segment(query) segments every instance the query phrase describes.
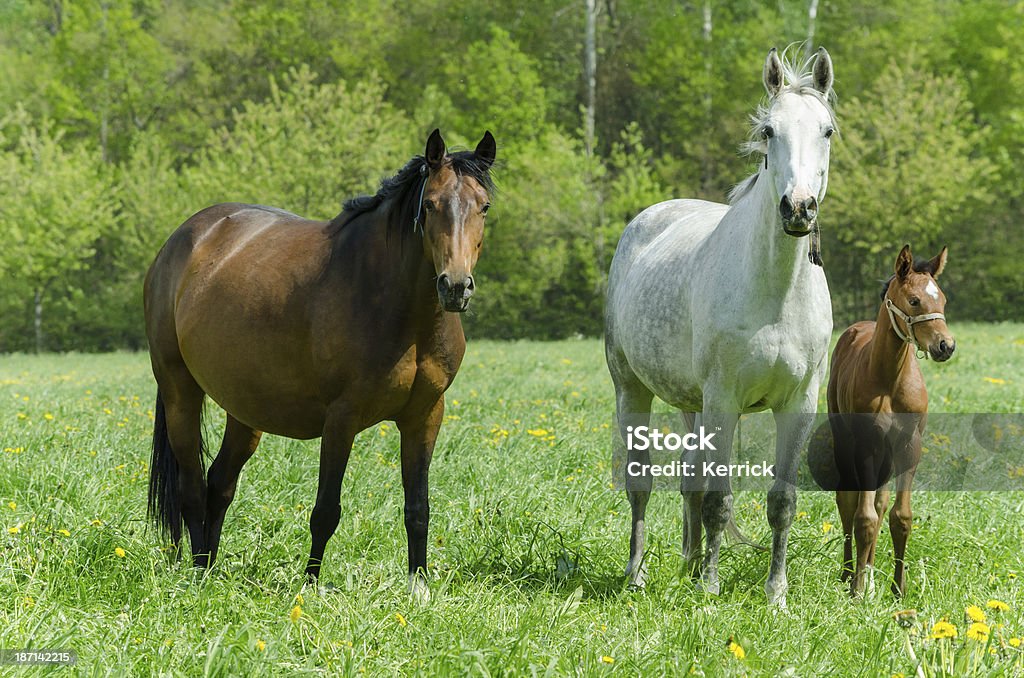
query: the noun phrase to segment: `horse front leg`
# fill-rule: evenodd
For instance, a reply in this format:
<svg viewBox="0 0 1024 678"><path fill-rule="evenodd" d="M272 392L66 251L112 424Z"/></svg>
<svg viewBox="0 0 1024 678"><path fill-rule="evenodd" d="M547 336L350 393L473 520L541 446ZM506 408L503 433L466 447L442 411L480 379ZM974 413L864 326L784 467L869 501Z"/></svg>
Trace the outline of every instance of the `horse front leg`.
<svg viewBox="0 0 1024 678"><path fill-rule="evenodd" d="M818 387L818 383L815 379L795 407L774 412L776 427L776 449L775 480L767 496L767 518L772 531L771 559L768 577L764 587L769 604L785 607L788 588L786 561L790 530L796 511L796 487L798 466L801 453L813 427Z"/></svg>
<svg viewBox="0 0 1024 678"><path fill-rule="evenodd" d="M342 483L356 432L356 425L353 418L345 411L338 409L329 410L321 441L319 481L316 502L310 516L311 548L306 573L310 580L318 580L327 543L335 531L340 520L340 495Z"/></svg>
<svg viewBox="0 0 1024 678"><path fill-rule="evenodd" d="M401 434L401 467L405 501L405 524L408 542L408 572L410 593L417 601L424 602L429 600L430 595L427 583L427 545L429 518L428 473L434 447L444 412L444 401L442 396L423 413L403 418L396 422Z"/></svg>
<svg viewBox="0 0 1024 678"><path fill-rule="evenodd" d="M613 459L627 459L624 474L627 496L631 512L630 545L629 557L625 570L625 575L631 588L639 589L644 587L646 582L645 539L645 514L652 487L652 478L648 472L641 475L631 473L631 469L650 469L650 456L648 450L637 450L627 445L628 427L648 426L650 421L650 409L653 396L642 386L637 385L631 388L619 387L616 397L616 415L617 431L613 436Z"/></svg>
<svg viewBox="0 0 1024 678"><path fill-rule="evenodd" d="M906 547L912 527L911 490L916 469L921 457L921 442L920 435L916 434L908 445L905 465L901 466L894 482L896 494L889 520L894 550L894 576L891 588L894 595L901 597L906 593L905 568L905 557Z"/></svg>
<svg viewBox="0 0 1024 678"><path fill-rule="evenodd" d="M703 565L702 582L705 590L716 595L720 593L718 566L723 534L732 516L733 501L730 476L726 473L720 475L713 470L705 476L703 464L694 473L704 476L707 489L700 504L702 524L706 534L706 547ZM710 464L712 469L719 469L723 464L727 467L731 460L733 440L738 419L738 408L734 407L729 411L710 411L707 406L709 399L705 395L705 409L699 421L705 432L714 434L713 449L704 450L705 463Z"/></svg>

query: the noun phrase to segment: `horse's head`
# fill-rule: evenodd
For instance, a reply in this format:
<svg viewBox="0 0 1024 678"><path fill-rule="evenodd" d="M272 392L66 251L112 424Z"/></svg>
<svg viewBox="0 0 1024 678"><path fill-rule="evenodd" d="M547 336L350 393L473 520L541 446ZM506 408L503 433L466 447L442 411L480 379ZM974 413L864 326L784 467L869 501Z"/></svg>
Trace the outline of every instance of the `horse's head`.
<svg viewBox="0 0 1024 678"><path fill-rule="evenodd" d="M475 283L472 273L482 246L485 218L489 208L490 168L496 157L496 143L490 132L486 132L474 151L448 154L439 130L435 129L428 139L424 156L426 175L422 189L422 201L418 208L422 211L423 240L427 256L432 260L437 278L437 292L440 304L445 311L464 312L475 290Z"/></svg>
<svg viewBox="0 0 1024 678"><path fill-rule="evenodd" d="M756 118L755 143L766 155L766 169L774 186L785 233L799 237L809 234L816 219L819 205L826 193L830 150L830 139L835 130L835 122L829 101L832 92L833 70L830 55L821 47L813 58L813 65L808 73L800 74L783 62L774 48L769 52L763 71L763 80L770 100Z"/></svg>
<svg viewBox="0 0 1024 678"><path fill-rule="evenodd" d="M948 361L955 349L955 341L946 324L944 314L946 297L935 281L943 270L947 260L947 247L943 248L933 259L914 262L909 244L903 247L895 261L895 272L883 294L883 300L889 312L891 324L898 335L919 350L926 351L936 361Z"/></svg>

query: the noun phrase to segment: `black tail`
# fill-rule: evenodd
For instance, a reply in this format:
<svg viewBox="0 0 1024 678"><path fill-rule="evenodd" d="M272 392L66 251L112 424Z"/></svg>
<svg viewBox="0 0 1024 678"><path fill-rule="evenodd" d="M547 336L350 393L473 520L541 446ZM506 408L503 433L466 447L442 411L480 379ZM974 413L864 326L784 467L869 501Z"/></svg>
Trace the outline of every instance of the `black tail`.
<svg viewBox="0 0 1024 678"><path fill-rule="evenodd" d="M156 399L148 500L148 518L152 520L163 537L169 536L175 545L180 543L182 528L181 508L178 495L178 465L171 448L167 430L165 410L161 394L158 390Z"/></svg>

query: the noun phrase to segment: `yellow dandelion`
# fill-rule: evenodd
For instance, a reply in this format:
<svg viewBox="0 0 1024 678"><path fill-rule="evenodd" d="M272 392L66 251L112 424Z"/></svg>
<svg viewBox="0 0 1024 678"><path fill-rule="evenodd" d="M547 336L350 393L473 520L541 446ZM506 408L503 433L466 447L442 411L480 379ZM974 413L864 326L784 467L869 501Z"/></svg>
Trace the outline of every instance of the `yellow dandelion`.
<svg viewBox="0 0 1024 678"><path fill-rule="evenodd" d="M956 638L958 633L956 627L952 624L945 620L940 620L934 624L931 634L932 639Z"/></svg>
<svg viewBox="0 0 1024 678"><path fill-rule="evenodd" d="M24 420L28 418L26 414L22 412L18 412L17 414L17 418L21 420Z"/></svg>
<svg viewBox="0 0 1024 678"><path fill-rule="evenodd" d="M301 593L297 593L295 597L295 602L299 605L303 605L304 603L304 599Z"/></svg>
<svg viewBox="0 0 1024 678"><path fill-rule="evenodd" d="M1019 637L1013 637L1008 640L1008 642L1011 646L1015 648L1019 648L1022 644L1022 639Z"/></svg>
<svg viewBox="0 0 1024 678"><path fill-rule="evenodd" d="M822 525L822 533L827 534L831 531L834 526L831 522L825 521Z"/></svg>
<svg viewBox="0 0 1024 678"><path fill-rule="evenodd" d="M400 613L396 612L394 616L399 625L406 628L408 622L404 616Z"/></svg>
<svg viewBox="0 0 1024 678"><path fill-rule="evenodd" d="M993 384L1001 385L1007 383L1005 379L999 378L988 377L984 377L984 381Z"/></svg>
<svg viewBox="0 0 1024 678"><path fill-rule="evenodd" d="M527 432L529 435L537 437L544 437L549 435L549 432L545 429L539 428L537 429L528 429Z"/></svg>
<svg viewBox="0 0 1024 678"><path fill-rule="evenodd" d="M112 414L112 410L109 408L103 408L104 413L108 415L110 415Z"/></svg>
<svg viewBox="0 0 1024 678"><path fill-rule="evenodd" d="M260 652L264 652L266 648L266 643L262 640L257 640L256 644L255 645L256 649Z"/></svg>
<svg viewBox="0 0 1024 678"><path fill-rule="evenodd" d="M613 664L615 661L613 657L607 655L603 655L602 657L601 655L601 662L607 664Z"/></svg>
<svg viewBox="0 0 1024 678"><path fill-rule="evenodd" d="M126 551L122 548L120 547L116 547L114 551L116 556L120 558L125 558L126 556Z"/></svg>
<svg viewBox="0 0 1024 678"><path fill-rule="evenodd" d="M990 629L988 625L983 622L973 622L967 632L967 637L978 642L985 642L988 640L990 633Z"/></svg>
<svg viewBox="0 0 1024 678"><path fill-rule="evenodd" d="M15 510L17 509L17 505L15 501L10 501L8 504L8 508L11 510Z"/></svg>
<svg viewBox="0 0 1024 678"><path fill-rule="evenodd" d="M730 639L728 643L728 649L734 656L736 658L741 660L745 658L746 654L744 648L734 640Z"/></svg>
<svg viewBox="0 0 1024 678"><path fill-rule="evenodd" d="M66 529L62 529L58 530L58 533L66 537L70 537L71 536L71 532Z"/></svg>
<svg viewBox="0 0 1024 678"><path fill-rule="evenodd" d="M8 533L14 535L19 534L24 523L20 523L16 525L8 528Z"/></svg>
<svg viewBox="0 0 1024 678"><path fill-rule="evenodd" d="M90 521L90 525L94 527L100 527L103 525L103 521L99 519L92 519L94 520Z"/></svg>
<svg viewBox="0 0 1024 678"><path fill-rule="evenodd" d="M986 607L999 612L1003 612L1009 610L1009 605L1001 601L993 599L987 600Z"/></svg>
<svg viewBox="0 0 1024 678"><path fill-rule="evenodd" d="M43 413L43 418L47 421L53 421L53 415L48 412L47 411L44 415Z"/></svg>
<svg viewBox="0 0 1024 678"><path fill-rule="evenodd" d="M970 605L965 610L966 615L974 622L983 622L986 620L986 616L983 610L979 607L975 605Z"/></svg>
<svg viewBox="0 0 1024 678"><path fill-rule="evenodd" d="M296 605L291 609L289 617L292 623L297 623L302 616L303 612L300 605Z"/></svg>

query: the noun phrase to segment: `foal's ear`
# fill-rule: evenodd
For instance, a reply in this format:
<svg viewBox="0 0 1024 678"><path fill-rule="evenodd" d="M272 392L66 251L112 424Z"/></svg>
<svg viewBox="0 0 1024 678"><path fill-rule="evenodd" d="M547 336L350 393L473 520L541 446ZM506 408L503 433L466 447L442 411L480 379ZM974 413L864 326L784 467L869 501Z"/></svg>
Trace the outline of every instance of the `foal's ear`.
<svg viewBox="0 0 1024 678"><path fill-rule="evenodd" d="M905 244L896 259L895 266L895 273L898 279L904 279L912 272L914 263L909 244Z"/></svg>
<svg viewBox="0 0 1024 678"><path fill-rule="evenodd" d="M947 262L948 254L948 249L945 245L937 256L929 261L929 265L933 277L937 278L943 270Z"/></svg>
<svg viewBox="0 0 1024 678"><path fill-rule="evenodd" d="M813 82L815 89L824 94L828 94L833 85L834 78L832 61L828 52L824 47L819 47L813 68Z"/></svg>
<svg viewBox="0 0 1024 678"><path fill-rule="evenodd" d="M484 136L476 147L474 153L479 160L488 168L492 165L496 157L496 143L494 137L489 131L485 131Z"/></svg>
<svg viewBox="0 0 1024 678"><path fill-rule="evenodd" d="M770 96L774 96L781 90L783 83L783 70L782 63L777 53L777 49L773 47L769 52L763 70L763 80L765 88Z"/></svg>
<svg viewBox="0 0 1024 678"><path fill-rule="evenodd" d="M446 155L446 145L440 133L439 129L435 129L428 138L424 156L427 163L431 169L436 169L440 167Z"/></svg>

